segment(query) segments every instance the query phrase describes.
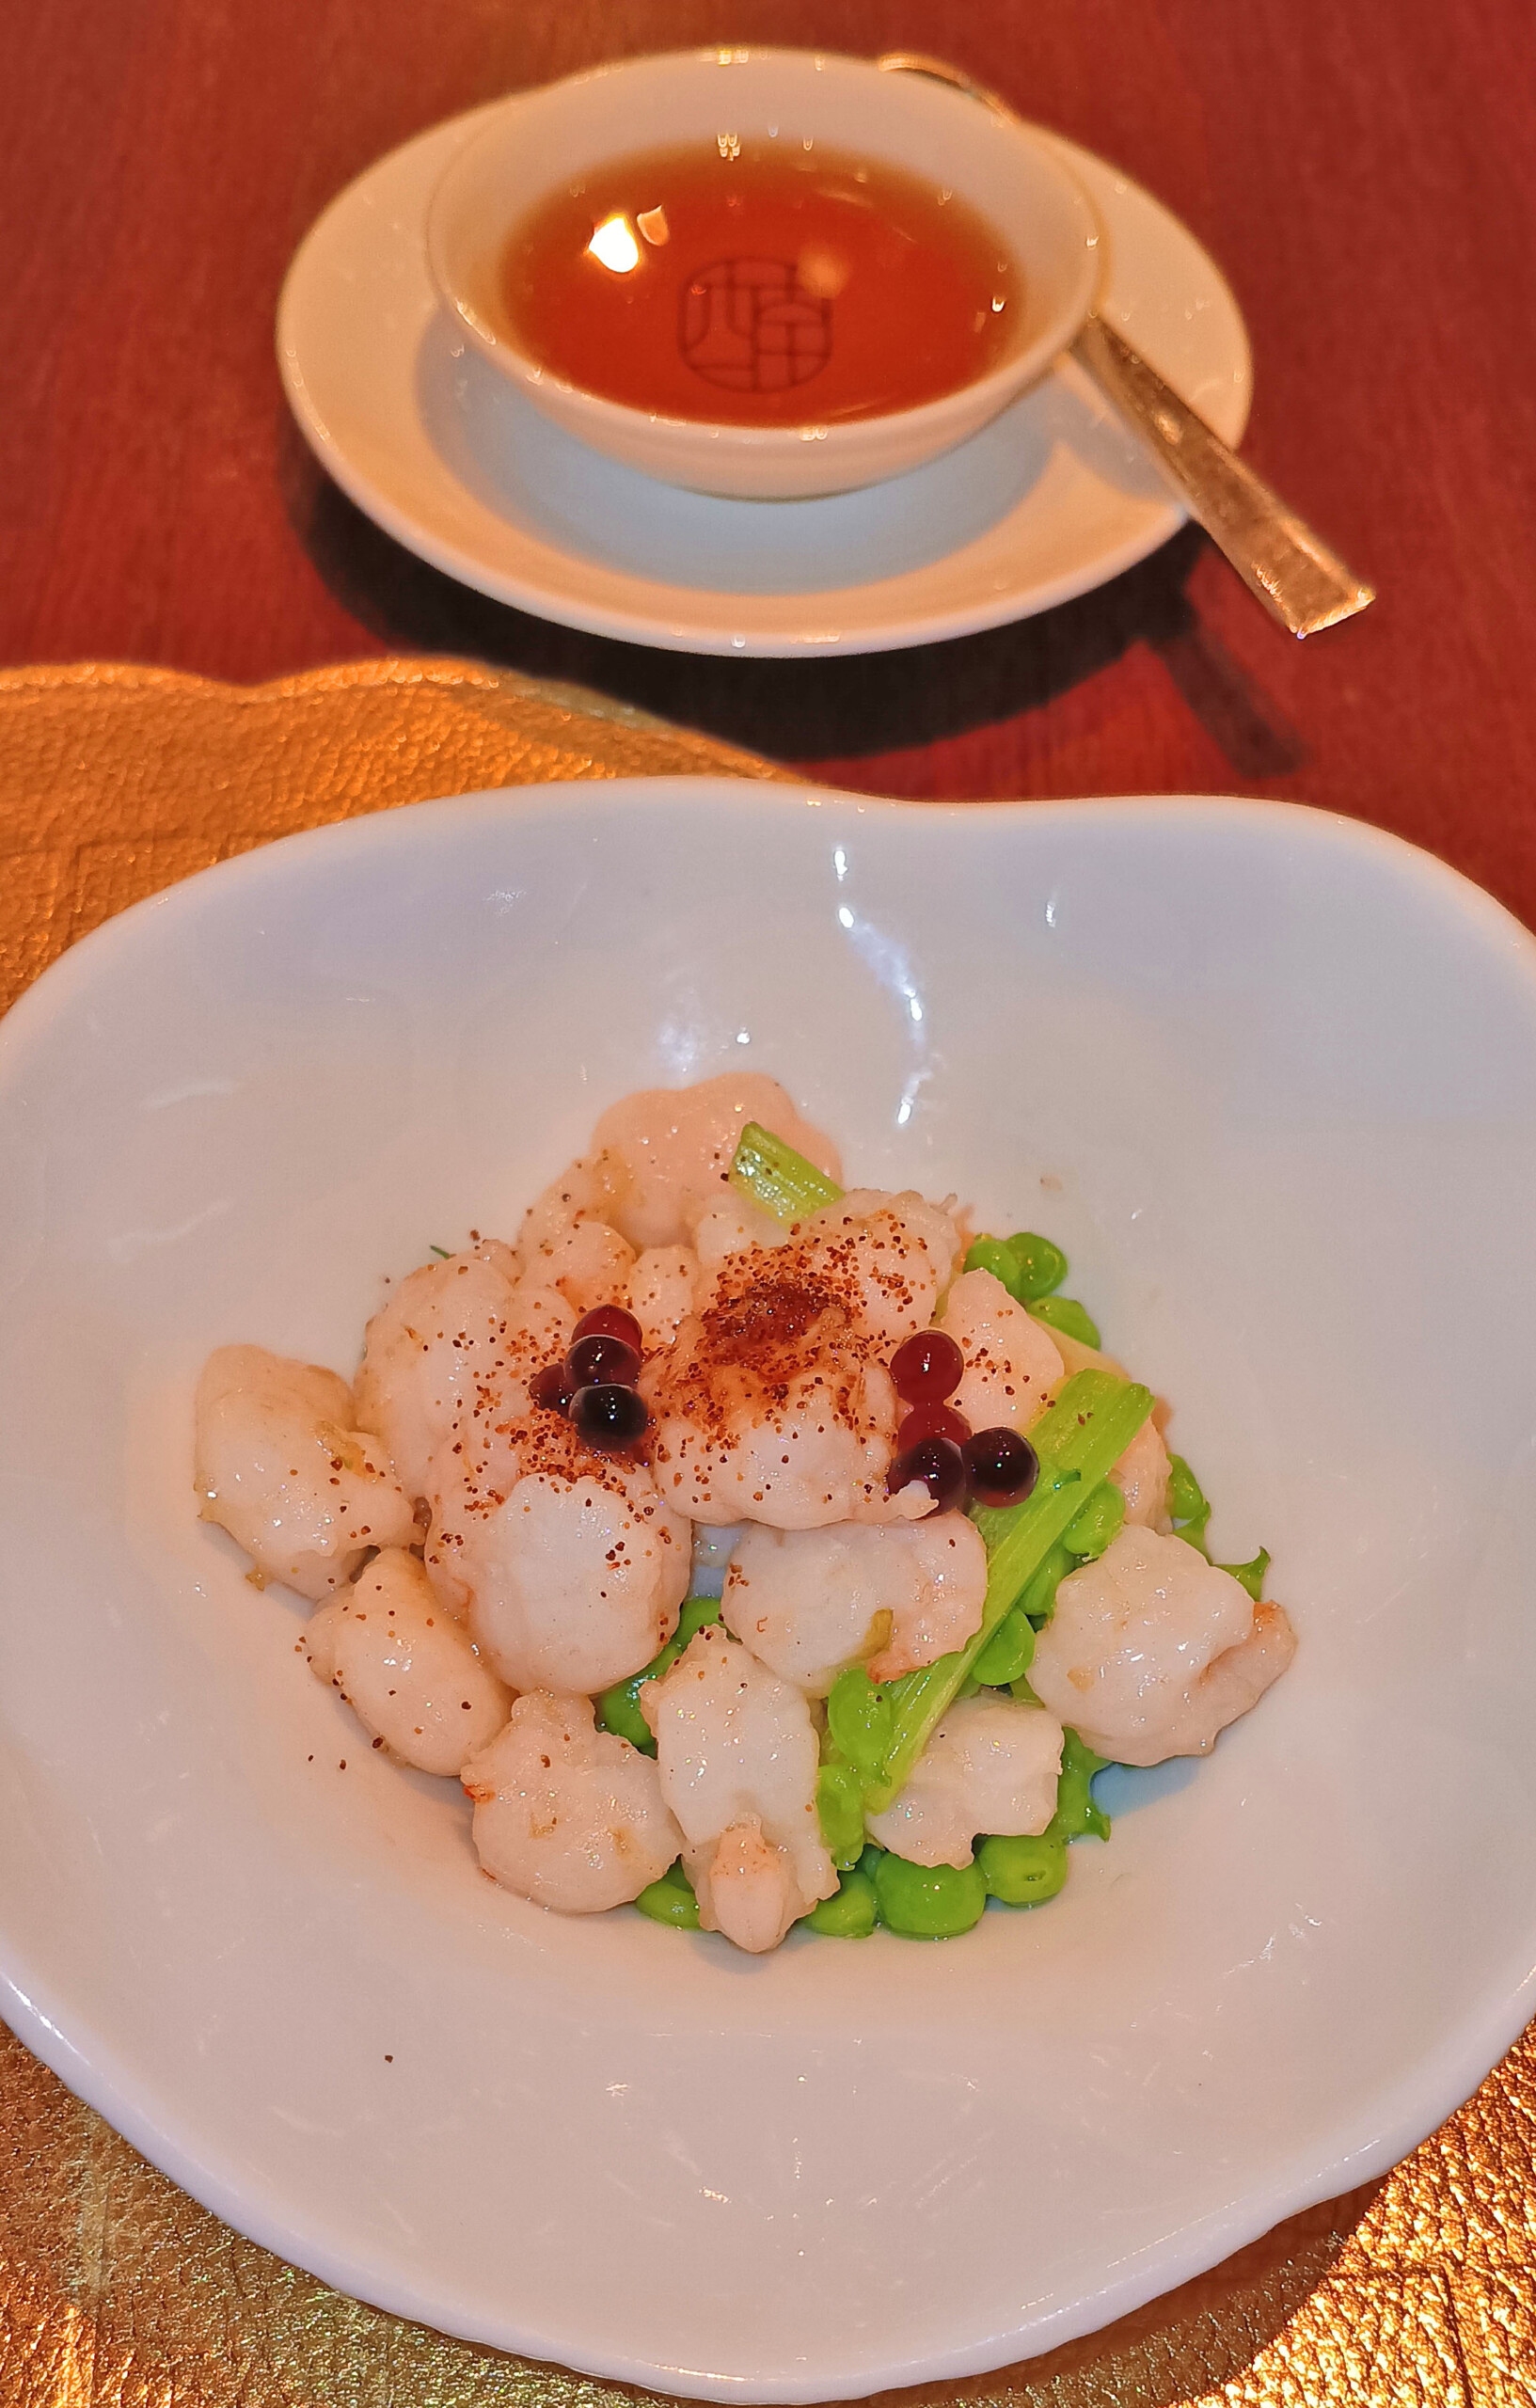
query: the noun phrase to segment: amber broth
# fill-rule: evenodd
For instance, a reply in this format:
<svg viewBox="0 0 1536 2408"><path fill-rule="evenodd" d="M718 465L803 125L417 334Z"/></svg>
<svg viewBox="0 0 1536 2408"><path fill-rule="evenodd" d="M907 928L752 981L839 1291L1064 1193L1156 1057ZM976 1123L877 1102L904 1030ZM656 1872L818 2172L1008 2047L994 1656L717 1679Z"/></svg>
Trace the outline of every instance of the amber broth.
<svg viewBox="0 0 1536 2408"><path fill-rule="evenodd" d="M593 393L647 411L695 420L763 424L817 423L880 414L927 402L968 384L997 364L1009 345L1021 309L1021 277L995 230L959 198L895 168L790 139L754 141L719 140L647 152L594 169L546 198L515 230L503 255L502 290L514 337L544 367Z"/></svg>

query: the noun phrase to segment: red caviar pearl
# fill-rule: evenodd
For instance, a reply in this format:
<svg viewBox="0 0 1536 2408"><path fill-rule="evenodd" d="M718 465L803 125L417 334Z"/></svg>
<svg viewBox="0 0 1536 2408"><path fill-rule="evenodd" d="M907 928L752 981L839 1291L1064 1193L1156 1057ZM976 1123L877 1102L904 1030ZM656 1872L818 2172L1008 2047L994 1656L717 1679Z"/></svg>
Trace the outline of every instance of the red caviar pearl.
<svg viewBox="0 0 1536 2408"><path fill-rule="evenodd" d="M591 1336L602 1336L619 1339L640 1354L643 1354L643 1337L640 1323L632 1313L618 1305L604 1305L591 1309L578 1321L572 1334L572 1346Z"/></svg>
<svg viewBox="0 0 1536 2408"><path fill-rule="evenodd" d="M561 1414L565 1414L574 1392L574 1386L563 1361L547 1365L535 1374L530 1383L530 1394L535 1403Z"/></svg>
<svg viewBox="0 0 1536 2408"><path fill-rule="evenodd" d="M945 1332L928 1328L908 1339L897 1349L890 1364L891 1374L899 1396L910 1404L940 1402L952 1394L964 1376L964 1357L958 1342Z"/></svg>
<svg viewBox="0 0 1536 2408"><path fill-rule="evenodd" d="M915 1481L927 1486L941 1511L960 1503L965 1494L967 1483L966 1465L958 1447L945 1437L931 1437L894 1459L887 1475L887 1493L893 1495Z"/></svg>
<svg viewBox="0 0 1536 2408"><path fill-rule="evenodd" d="M639 1350L618 1336L597 1331L574 1341L566 1355L566 1367L573 1387L580 1388L594 1383L614 1382L631 1387L639 1378L641 1358Z"/></svg>
<svg viewBox="0 0 1536 2408"><path fill-rule="evenodd" d="M634 1445L644 1433L649 1418L645 1404L633 1387L611 1381L581 1386L572 1401L571 1418L584 1441L601 1451L621 1451Z"/></svg>
<svg viewBox="0 0 1536 2408"><path fill-rule="evenodd" d="M915 1405L905 1417L898 1427L895 1444L898 1452L906 1452L928 1437L943 1437L963 1450L972 1436L971 1426L965 1418L944 1403L931 1402Z"/></svg>
<svg viewBox="0 0 1536 2408"><path fill-rule="evenodd" d="M1029 1440L1006 1426L998 1426L974 1434L963 1450L974 1497L980 1504L1004 1508L1022 1501L1034 1491L1039 1473L1038 1456Z"/></svg>

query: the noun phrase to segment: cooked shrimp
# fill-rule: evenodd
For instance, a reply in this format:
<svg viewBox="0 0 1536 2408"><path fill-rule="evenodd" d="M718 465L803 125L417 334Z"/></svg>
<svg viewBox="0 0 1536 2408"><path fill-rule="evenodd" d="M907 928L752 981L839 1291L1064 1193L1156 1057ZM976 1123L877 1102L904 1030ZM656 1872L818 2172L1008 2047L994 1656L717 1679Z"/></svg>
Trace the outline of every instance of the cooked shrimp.
<svg viewBox="0 0 1536 2408"><path fill-rule="evenodd" d="M425 1494L428 1466L476 1386L506 1368L519 1268L509 1247L490 1242L445 1259L421 1266L398 1282L368 1325L356 1388L358 1425L381 1436L410 1496Z"/></svg>
<svg viewBox="0 0 1536 2408"><path fill-rule="evenodd" d="M966 1366L959 1386L947 1402L978 1431L1006 1426L1023 1433L1063 1378L1063 1359L1051 1333L1033 1319L990 1272L978 1269L961 1273L950 1287L938 1325L960 1346Z"/></svg>
<svg viewBox="0 0 1536 2408"><path fill-rule="evenodd" d="M625 1739L597 1731L591 1699L536 1689L518 1697L499 1735L463 1766L463 1785L474 1802L473 1839L483 1865L498 1881L523 1897L566 1913L595 1913L632 1900L676 1860L683 1836L664 1803L657 1764Z"/></svg>
<svg viewBox="0 0 1536 2408"><path fill-rule="evenodd" d="M1254 1607L1253 1625L1249 1637L1212 1660L1201 1686L1199 1710L1215 1734L1248 1712L1292 1661L1297 1644L1295 1632L1283 1608L1266 1599Z"/></svg>
<svg viewBox="0 0 1536 2408"><path fill-rule="evenodd" d="M749 1525L739 1537L727 1572L721 1608L726 1625L764 1664L811 1697L824 1697L842 1669L863 1659L876 1680L889 1680L962 1646L979 1626L987 1582L986 1550L978 1529L964 1514L947 1511L910 1524L883 1528L850 1524L791 1531Z"/></svg>
<svg viewBox="0 0 1536 2408"><path fill-rule="evenodd" d="M1132 1375L1123 1363L1103 1350L1092 1346L1063 1330L1053 1328L1050 1333L1063 1362L1065 1375L1069 1377L1084 1370L1099 1370L1107 1371L1116 1377L1129 1379Z"/></svg>
<svg viewBox="0 0 1536 2408"><path fill-rule="evenodd" d="M1154 1408L1154 1417L1144 1425L1108 1476L1126 1494L1126 1524L1166 1531L1169 1526L1166 1512L1166 1496L1170 1470L1169 1456L1155 1417L1162 1408ZM1085 1370L1101 1370L1126 1380L1132 1376L1116 1358L1061 1331L1051 1330L1050 1337L1061 1359L1063 1378Z"/></svg>
<svg viewBox="0 0 1536 2408"><path fill-rule="evenodd" d="M699 1258L691 1248L682 1244L643 1250L631 1267L625 1301L641 1326L644 1350L649 1354L673 1345L683 1319L693 1310L700 1268Z"/></svg>
<svg viewBox="0 0 1536 2408"><path fill-rule="evenodd" d="M1148 1418L1117 1462L1113 1465L1107 1478L1121 1489L1126 1498L1126 1526L1167 1530L1166 1501L1171 1465L1165 1444L1154 1421Z"/></svg>
<svg viewBox="0 0 1536 2408"><path fill-rule="evenodd" d="M950 1212L911 1191L853 1190L796 1224L781 1260L797 1274L826 1279L836 1288L849 1312L854 1332L887 1350L928 1324L959 1255L959 1235Z"/></svg>
<svg viewBox="0 0 1536 2408"><path fill-rule="evenodd" d="M784 1529L806 1529L847 1520L914 1517L931 1509L929 1492L913 1484L892 1500L883 1494L898 1415L890 1374L851 1342L848 1313L831 1283L804 1275L780 1277L776 1269L788 1248L765 1257L733 1256L726 1269L742 1275L701 1314L684 1320L673 1350L647 1362L639 1386L652 1414L651 1458L661 1493L680 1514L716 1525L752 1519Z"/></svg>
<svg viewBox="0 0 1536 2408"><path fill-rule="evenodd" d="M544 1193L525 1216L516 1248L525 1282L536 1290L557 1289L577 1315L621 1299L635 1259L635 1250L604 1215L611 1207L610 1192L598 1167L578 1162Z"/></svg>
<svg viewBox="0 0 1536 2408"><path fill-rule="evenodd" d="M1128 1764L1147 1766L1175 1755L1209 1753L1220 1730L1249 1708L1290 1662L1296 1641L1282 1608L1255 1605L1240 1583L1178 1537L1129 1527L1122 1529L1102 1556L1060 1581L1053 1618L1038 1638L1029 1678L1040 1699L1099 1753Z"/></svg>
<svg viewBox="0 0 1536 2408"><path fill-rule="evenodd" d="M511 1694L482 1659L463 1627L445 1614L416 1555L390 1547L366 1565L353 1583L312 1616L304 1637L309 1662L317 1677L339 1689L374 1741L400 1761L430 1774L456 1775L467 1758L492 1738L507 1719Z"/></svg>
<svg viewBox="0 0 1536 2408"><path fill-rule="evenodd" d="M662 1793L685 1837L684 1859L697 1895L703 1927L720 1930L742 1948L760 1953L777 1945L793 1923L837 1888L837 1877L821 1835L816 1799L819 1750L806 1700L714 1625L700 1632L666 1674L641 1688L641 1708L656 1737Z"/></svg>
<svg viewBox="0 0 1536 2408"><path fill-rule="evenodd" d="M869 1832L881 1846L909 1861L927 1866L970 1864L976 1834L1037 1835L1044 1831L1055 1811L1064 1734L1054 1714L1002 1696L979 1694L954 1703L941 1720L906 1784L888 1809L868 1818Z"/></svg>
<svg viewBox="0 0 1536 2408"><path fill-rule="evenodd" d="M545 1250L582 1219L596 1219L616 1227L615 1216L620 1200L620 1185L626 1182L626 1175L610 1160L580 1158L572 1163L543 1189L528 1208L521 1222L515 1254L524 1275L535 1271Z"/></svg>
<svg viewBox="0 0 1536 2408"><path fill-rule="evenodd" d="M554 1360L566 1350L578 1316L578 1309L557 1286L544 1284L536 1273L521 1280L513 1294L508 1320L508 1349L500 1370L512 1378L526 1380L531 1370Z"/></svg>
<svg viewBox="0 0 1536 2408"><path fill-rule="evenodd" d="M713 1275L730 1257L754 1250L772 1251L786 1244L790 1233L784 1224L752 1201L729 1192L689 1214L692 1244L702 1275L695 1292L701 1305L710 1300L714 1291Z"/></svg>
<svg viewBox="0 0 1536 2408"><path fill-rule="evenodd" d="M379 1439L357 1429L352 1389L337 1373L249 1346L227 1346L209 1357L197 1390L194 1478L202 1518L222 1526L249 1556L260 1573L316 1600L343 1586L368 1548L406 1545L417 1536L412 1506Z"/></svg>
<svg viewBox="0 0 1536 2408"><path fill-rule="evenodd" d="M824 1134L802 1119L779 1083L760 1073L733 1072L677 1090L660 1089L637 1092L610 1107L598 1121L590 1150L612 1199L606 1214L637 1249L676 1244L691 1238L688 1207L719 1197L744 1125L753 1120L772 1131L835 1181L841 1176L837 1150Z"/></svg>
<svg viewBox="0 0 1536 2408"><path fill-rule="evenodd" d="M472 1635L498 1673L515 1688L594 1693L643 1667L672 1635L688 1585L691 1535L687 1523L664 1503L645 1465L590 1450L563 1417L525 1403L501 1413L493 1398L460 1425L461 1434L435 1462L430 1487L433 1517L426 1548L427 1573L450 1609L467 1609Z"/></svg>

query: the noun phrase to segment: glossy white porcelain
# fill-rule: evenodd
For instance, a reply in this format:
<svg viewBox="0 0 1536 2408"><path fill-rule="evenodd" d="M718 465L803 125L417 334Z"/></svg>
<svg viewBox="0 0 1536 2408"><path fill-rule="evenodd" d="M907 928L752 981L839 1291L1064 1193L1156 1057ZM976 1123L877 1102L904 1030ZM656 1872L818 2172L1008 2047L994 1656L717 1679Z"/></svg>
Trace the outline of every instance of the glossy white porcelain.
<svg viewBox="0 0 1536 2408"><path fill-rule="evenodd" d="M1352 823L1283 806L1200 800L924 809L772 786L686 782L534 789L380 814L250 853L127 912L52 968L0 1029L0 1999L21 2036L156 2162L246 2232L347 2289L450 2331L654 2387L718 2399L814 2400L986 2369L1079 2334L1214 2261L1288 2213L1375 2175L1463 2099L1528 2018L1536 1954L1536 1637L1528 1589L1536 1484L1536 946L1490 900L1421 854ZM1105 1778L1118 1818L1111 1844L1079 1843L1064 1896L949 1944L795 1940L761 1962L625 1913L567 1923L499 1893L477 1872L455 1788L391 1769L304 1665L297 1602L249 1587L224 1539L193 1518L190 1384L208 1348L242 1337L349 1367L382 1276L515 1214L621 1091L741 1065L782 1076L868 1180L963 1192L981 1221L1055 1234L1112 1345L1175 1402L1174 1434L1216 1501L1219 1555L1268 1546L1301 1641L1293 1670L1205 1764Z"/></svg>
<svg viewBox="0 0 1536 2408"><path fill-rule="evenodd" d="M625 467L561 430L486 361L439 304L425 261L423 228L429 199L448 163L495 118L499 103L432 129L367 170L316 222L293 261L279 306L277 347L284 383L301 429L326 470L358 507L426 562L491 597L572 626L670 648L747 657L873 651L952 637L1028 615L1078 594L1140 560L1179 529L1184 515L1155 469L1077 365L1066 358L971 439L900 480L828 499L761 505L687 492ZM1209 256L1160 203L1103 162L1055 136L1046 136L1090 196L1110 253L1099 306L1229 442L1241 437L1252 388L1247 339L1233 296Z"/></svg>
<svg viewBox="0 0 1536 2408"><path fill-rule="evenodd" d="M646 475L706 494L775 500L839 493L910 471L975 433L1047 370L1082 326L1098 285L1100 230L1085 193L1048 138L1025 124L1003 119L945 85L882 72L868 60L786 49L720 48L623 60L506 99L444 168L427 213L427 260L440 297L479 351L542 412L570 434ZM508 236L554 189L587 171L646 150L715 141L834 150L893 166L967 199L998 232L1022 280L1023 308L1003 360L986 374L926 404L862 419L820 422L815 384L806 388L802 423L751 426L669 416L614 403L552 372L529 352L509 318L499 283Z"/></svg>

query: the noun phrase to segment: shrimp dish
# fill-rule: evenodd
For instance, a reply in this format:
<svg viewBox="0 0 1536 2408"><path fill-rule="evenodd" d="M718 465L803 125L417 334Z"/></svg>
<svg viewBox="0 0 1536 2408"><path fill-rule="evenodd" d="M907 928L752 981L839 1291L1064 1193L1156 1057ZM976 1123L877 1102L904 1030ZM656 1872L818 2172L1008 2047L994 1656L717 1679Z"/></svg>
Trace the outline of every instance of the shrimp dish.
<svg viewBox="0 0 1536 2408"><path fill-rule="evenodd" d="M1268 1554L1227 1566L1210 1560L1207 1502L1187 1465L1164 1445L1165 1408L1107 1354L1049 1238L976 1233L955 1198L842 1187L838 1152L772 1079L751 1073L631 1096L603 1114L587 1149L530 1205L515 1243L477 1232L386 1286L354 1378L243 1343L215 1351L198 1385L194 1479L200 1513L245 1551L255 1585L280 1584L313 1605L298 1649L384 1754L464 1787L481 1867L519 1897L568 1915L626 1908L764 1954L792 1932L948 1938L973 1928L988 1907L1034 1908L1062 1891L1073 1841L1110 1834L1091 1784L1102 1767L1205 1754L1288 1666L1296 1642L1285 1609L1264 1596Z"/></svg>

